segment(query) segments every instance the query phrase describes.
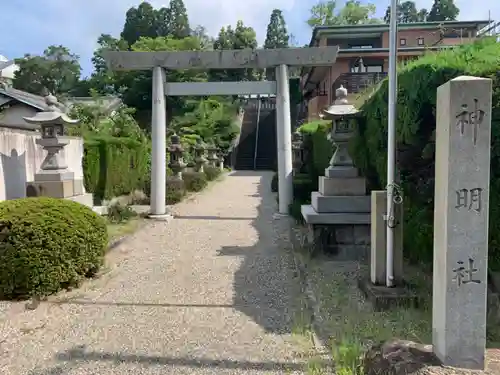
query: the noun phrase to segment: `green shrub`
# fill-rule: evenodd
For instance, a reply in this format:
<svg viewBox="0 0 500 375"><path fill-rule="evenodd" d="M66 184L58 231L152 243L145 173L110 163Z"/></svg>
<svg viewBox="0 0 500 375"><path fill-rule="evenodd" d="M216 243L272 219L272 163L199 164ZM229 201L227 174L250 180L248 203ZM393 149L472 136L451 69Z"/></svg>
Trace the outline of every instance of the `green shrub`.
<svg viewBox="0 0 500 375"><path fill-rule="evenodd" d="M0 204L0 296L4 298L24 298L36 295L42 296L52 294L66 287L75 286L82 278L94 275L102 264L108 241L106 221L87 207L69 200L40 197L5 201Z"/></svg>
<svg viewBox="0 0 500 375"><path fill-rule="evenodd" d="M96 200L110 199L118 196L125 195L135 190L147 190L147 184L149 184L150 172L150 145L147 143L127 138L101 137L85 138L83 164L85 188L89 192L93 193Z"/></svg>
<svg viewBox="0 0 500 375"><path fill-rule="evenodd" d="M180 180L174 180L169 178L167 179L166 198L166 205L172 205L178 203L185 197L187 193L184 181Z"/></svg>
<svg viewBox="0 0 500 375"><path fill-rule="evenodd" d="M107 211L107 217L110 222L115 223L120 223L128 221L133 218L137 216L137 214L130 206L119 203L121 202L116 202L116 203L109 205Z"/></svg>
<svg viewBox="0 0 500 375"><path fill-rule="evenodd" d="M489 264L491 269L500 270L500 177L500 44L493 39L483 39L475 43L436 53L430 53L421 58L400 67L398 74L398 93L396 130L398 170L404 195L405 224L404 229L404 244L405 254L410 260L432 262L433 256L433 234L435 137L436 119L435 115L437 88L451 79L461 75L488 77L493 80L492 143L491 155L490 220ZM388 110L387 106L388 88L388 81L384 80L361 108L363 117L359 124L357 133L350 143L350 151L356 165L368 180L370 186L374 188L384 188L386 184L387 132Z"/></svg>
<svg viewBox="0 0 500 375"><path fill-rule="evenodd" d="M211 166L205 166L204 168L204 172L207 180L210 181L212 181L218 178L221 174L220 168Z"/></svg>
<svg viewBox="0 0 500 375"><path fill-rule="evenodd" d="M278 192L278 173L275 173L272 178L271 183L271 191L274 192Z"/></svg>
<svg viewBox="0 0 500 375"><path fill-rule="evenodd" d="M201 172L183 172L182 176L186 190L192 192L198 192L204 189L208 185L206 174Z"/></svg>
<svg viewBox="0 0 500 375"><path fill-rule="evenodd" d="M306 203L294 199L292 203L289 206L289 212L290 216L296 220L298 222L303 224L304 220L301 213L301 206Z"/></svg>
<svg viewBox="0 0 500 375"><path fill-rule="evenodd" d="M332 121L320 120L304 124L298 129L303 135L305 152L306 157L304 162L305 166L305 171L309 174L310 178L314 185L314 189L317 190L317 185L319 176L323 176L325 168L327 168L334 151L332 144L327 138L328 132Z"/></svg>
<svg viewBox="0 0 500 375"><path fill-rule="evenodd" d="M293 177L293 194L294 200L305 203L310 202L311 194L315 190L317 184L313 183L307 174L299 174Z"/></svg>

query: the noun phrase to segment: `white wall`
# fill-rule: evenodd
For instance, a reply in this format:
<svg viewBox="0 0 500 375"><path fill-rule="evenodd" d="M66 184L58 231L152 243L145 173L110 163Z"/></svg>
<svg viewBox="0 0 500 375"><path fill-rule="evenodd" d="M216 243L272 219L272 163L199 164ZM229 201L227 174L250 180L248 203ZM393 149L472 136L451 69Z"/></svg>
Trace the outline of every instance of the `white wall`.
<svg viewBox="0 0 500 375"><path fill-rule="evenodd" d="M45 157L46 152L34 142L40 135L36 132L8 129L0 129L0 200L21 198L26 196L26 182L31 182L34 178L34 174L40 170L40 166ZM83 150L83 139L75 137L70 137L70 142L63 151L68 169L74 172L75 176L75 180L83 180L83 170L82 166Z"/></svg>

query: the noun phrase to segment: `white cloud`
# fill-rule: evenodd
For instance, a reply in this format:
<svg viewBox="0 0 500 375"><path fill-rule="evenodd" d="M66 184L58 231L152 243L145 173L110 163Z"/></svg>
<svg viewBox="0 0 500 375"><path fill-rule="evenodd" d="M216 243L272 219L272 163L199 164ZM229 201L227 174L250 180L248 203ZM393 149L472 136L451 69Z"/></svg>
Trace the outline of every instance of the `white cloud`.
<svg viewBox="0 0 500 375"><path fill-rule="evenodd" d="M40 54L49 44L63 44L82 57L82 64L87 72L90 67L89 60L96 45L97 38L102 32L118 36L123 26L126 11L131 7L139 4L138 0L37 0L11 0L2 2L0 14L0 34L2 38L0 46L0 53L10 58L19 57L26 53ZM306 28L298 26L307 18L307 10L316 0L185 0L192 26L202 24L210 34L216 35L222 26L229 24L234 25L239 18L256 30L259 42L263 42L271 10L278 7L289 14L290 29L299 39L307 41L310 37L310 31ZM489 9L493 19L500 20L500 2L489 0L454 0L461 10L460 20L487 19ZM390 0L370 0L377 4L378 13L383 13ZM156 8L168 5L168 0L151 0L150 3ZM429 8L433 0L417 0L418 6Z"/></svg>
<svg viewBox="0 0 500 375"><path fill-rule="evenodd" d="M21 7L14 0L7 5L2 4L2 10L0 14L0 32L3 37L3 42L7 44L22 44L28 48L22 53L41 53L44 48L51 44L62 44L68 47L83 58L88 59L95 47L97 38L102 33L107 33L118 36L121 31L125 18L126 11L132 6L136 6L141 2L130 0L49 0L39 1L19 0ZM247 25L254 27L258 34L259 42L263 41L270 13L275 8L290 10L294 7L295 0L288 0L185 0L191 24L195 25L202 24L210 34L216 35L222 26L229 24L235 24L238 19L242 19ZM168 0L153 0L149 2L156 8L168 5ZM0 46L0 52L7 54L11 47Z"/></svg>

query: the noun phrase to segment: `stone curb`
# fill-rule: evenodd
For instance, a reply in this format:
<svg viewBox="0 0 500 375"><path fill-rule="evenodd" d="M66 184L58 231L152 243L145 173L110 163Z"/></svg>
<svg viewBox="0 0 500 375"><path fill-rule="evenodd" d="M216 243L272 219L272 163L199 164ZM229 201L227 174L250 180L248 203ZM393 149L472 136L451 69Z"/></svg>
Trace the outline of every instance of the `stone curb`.
<svg viewBox="0 0 500 375"><path fill-rule="evenodd" d="M109 241L106 249L106 253L108 253L116 249L116 248L138 232L144 228L148 225L147 219L142 219L142 222L140 222L133 232L122 235L116 238Z"/></svg>
<svg viewBox="0 0 500 375"><path fill-rule="evenodd" d="M328 336L324 331L321 323L323 319L320 312L318 300L314 292L307 270L307 264L297 255L300 250L295 245L295 241L291 240L292 236L296 235L292 229L293 224L290 223L289 234L289 238L292 246L291 250L294 268L299 276L302 288L302 292L305 293L307 309L311 315L311 331L312 341L315 349L319 355L322 361L327 367L327 374L335 374L335 365L329 348L326 342L320 337L326 337Z"/></svg>

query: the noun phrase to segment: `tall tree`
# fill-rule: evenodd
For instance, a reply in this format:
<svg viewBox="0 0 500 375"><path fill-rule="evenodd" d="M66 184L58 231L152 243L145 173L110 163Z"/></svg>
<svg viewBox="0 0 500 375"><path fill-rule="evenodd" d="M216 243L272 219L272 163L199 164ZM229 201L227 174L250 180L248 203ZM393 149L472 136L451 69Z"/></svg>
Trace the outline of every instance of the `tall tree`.
<svg viewBox="0 0 500 375"><path fill-rule="evenodd" d="M175 38L181 39L190 36L190 29L188 17L186 8L184 4L183 0L171 0L168 10L168 14L169 28L170 30L169 34Z"/></svg>
<svg viewBox="0 0 500 375"><path fill-rule="evenodd" d="M363 4L357 0L348 0L340 10L337 10L337 4L336 0L326 0L320 2L312 7L310 10L310 17L306 22L312 27L320 26L343 25L372 24L381 22L381 20L375 17L376 7L372 3Z"/></svg>
<svg viewBox="0 0 500 375"><path fill-rule="evenodd" d="M133 45L140 37L156 37L158 33L157 14L149 2L142 2L137 8L133 7L126 12L126 18L123 30L120 37L127 42L129 46Z"/></svg>
<svg viewBox="0 0 500 375"><path fill-rule="evenodd" d="M264 48L268 49L279 48L287 48L289 45L289 41L290 37L288 33L285 21L282 14L282 11L278 9L274 9L271 14L269 23L267 29L266 38L264 44Z"/></svg>
<svg viewBox="0 0 500 375"><path fill-rule="evenodd" d="M245 26L240 19L234 29L229 25L222 28L214 42L214 49L218 50L239 49L255 49L257 46L256 34L253 28ZM210 72L211 79L225 81L252 80L256 79L254 69L233 69L229 70L215 70Z"/></svg>
<svg viewBox="0 0 500 375"><path fill-rule="evenodd" d="M215 39L213 37L209 36L204 26L199 25L192 30L191 31L191 35L195 37L200 41L200 45L202 50L212 50L214 46Z"/></svg>
<svg viewBox="0 0 500 375"><path fill-rule="evenodd" d="M170 22L171 22L170 9L169 7L162 7L156 11L156 30L157 36L161 37L165 37L170 35L171 31Z"/></svg>
<svg viewBox="0 0 500 375"><path fill-rule="evenodd" d="M61 45L57 46L52 45L45 50L42 56L25 55L23 59L16 59L16 63L20 68L15 73L13 84L15 88L39 95L44 95L47 90L51 93L55 95L71 94L71 92L79 80L81 69L77 55L71 53L69 49Z"/></svg>
<svg viewBox="0 0 500 375"><path fill-rule="evenodd" d="M456 20L458 15L460 11L458 7L455 5L454 0L435 0L428 14L427 21L451 21Z"/></svg>
<svg viewBox="0 0 500 375"><path fill-rule="evenodd" d="M425 9L417 10L417 8L414 1L405 1L398 4L397 9L398 18L398 23L405 23L422 22L426 21L427 15L427 10ZM384 22L389 23L390 21L391 11L390 6L388 6L384 17Z"/></svg>
<svg viewBox="0 0 500 375"><path fill-rule="evenodd" d="M109 34L101 34L98 38L97 42L98 46L93 54L92 61L94 68L95 73L99 73L107 71L107 66L106 62L103 57L102 53L105 51L124 51L128 50L129 46L125 40L121 39L117 39L113 37Z"/></svg>
<svg viewBox="0 0 500 375"><path fill-rule="evenodd" d="M267 29L266 38L264 44L264 48L268 49L279 48L287 48L289 45L289 41L290 37L288 33L285 21L282 14L282 11L278 9L274 9L271 14L269 23ZM266 69L266 80L274 80L275 73L273 69Z"/></svg>

